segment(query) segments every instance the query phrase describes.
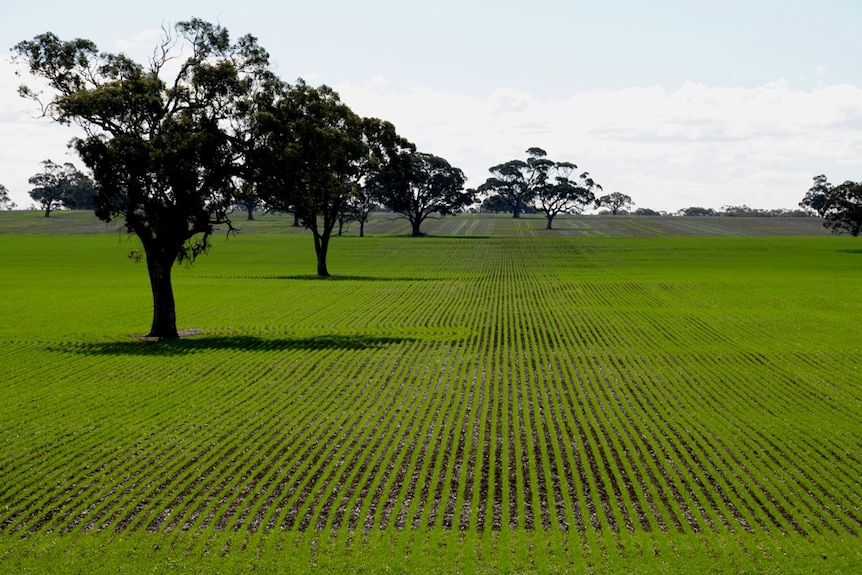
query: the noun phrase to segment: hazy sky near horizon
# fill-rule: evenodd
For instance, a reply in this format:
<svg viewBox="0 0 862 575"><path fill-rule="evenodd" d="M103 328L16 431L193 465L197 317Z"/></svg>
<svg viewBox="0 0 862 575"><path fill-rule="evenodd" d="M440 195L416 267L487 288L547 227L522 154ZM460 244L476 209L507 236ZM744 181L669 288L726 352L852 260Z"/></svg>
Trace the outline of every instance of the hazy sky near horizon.
<svg viewBox="0 0 862 575"><path fill-rule="evenodd" d="M758 208L795 208L816 175L824 172L831 181L862 180L862 73L860 69L862 6L857 0L689 0L521 1L441 0L421 3L390 0L295 2L152 1L128 3L86 0L75 2L6 0L0 8L0 44L5 50L48 30L67 40L78 37L94 40L102 51L125 52L144 64L158 41L161 26L196 17L224 25L234 37L249 33L258 38L282 78L332 86L357 114L387 119L422 151L438 154L465 171L470 188L484 183L490 166L517 158L533 145L545 149L551 159L576 163L608 191L630 194L637 207L673 211L690 206L747 205ZM77 131L35 116L35 105L17 96L17 86L29 78L16 76L7 51L0 61L0 178L21 208L30 205L28 178L39 171L43 159L84 165L65 145Z"/></svg>

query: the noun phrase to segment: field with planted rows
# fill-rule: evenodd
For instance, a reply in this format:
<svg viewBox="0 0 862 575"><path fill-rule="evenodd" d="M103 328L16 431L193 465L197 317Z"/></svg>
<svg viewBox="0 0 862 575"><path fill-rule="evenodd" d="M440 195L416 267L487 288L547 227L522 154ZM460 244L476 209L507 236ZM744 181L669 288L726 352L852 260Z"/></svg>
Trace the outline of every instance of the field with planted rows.
<svg viewBox="0 0 862 575"><path fill-rule="evenodd" d="M0 214L0 573L232 573L378 572L549 573L849 573L862 571L862 299L862 240L824 234L817 221L761 221L726 218L560 218L557 231L544 231L544 219L462 216L429 223L430 238L403 237L407 227L379 216L359 239L353 230L332 242L328 280L316 279L311 236L285 226L286 218L261 218L230 239L217 238L210 254L175 272L178 327L195 335L162 343L134 337L149 328L151 303L145 268L127 257L135 241L74 214L58 213L47 221L32 214Z"/></svg>

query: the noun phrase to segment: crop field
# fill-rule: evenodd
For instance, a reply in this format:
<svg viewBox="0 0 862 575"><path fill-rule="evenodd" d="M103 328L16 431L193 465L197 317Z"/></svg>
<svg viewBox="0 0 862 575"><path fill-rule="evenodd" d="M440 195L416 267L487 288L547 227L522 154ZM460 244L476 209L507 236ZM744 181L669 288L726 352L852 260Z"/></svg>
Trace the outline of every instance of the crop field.
<svg viewBox="0 0 862 575"><path fill-rule="evenodd" d="M561 218L552 232L544 230L544 219L465 215L427 223L429 237L409 238L404 223L377 216L360 239L353 228L332 242L327 280L316 279L311 237L277 217L261 217L231 239L216 238L211 253L173 273L179 328L191 334L176 341L144 341L152 309L145 267L127 258L135 240L79 214L59 213L46 220L30 213L0 215L0 573L309 573L862 573L862 240L825 233L817 220L709 218Z"/></svg>

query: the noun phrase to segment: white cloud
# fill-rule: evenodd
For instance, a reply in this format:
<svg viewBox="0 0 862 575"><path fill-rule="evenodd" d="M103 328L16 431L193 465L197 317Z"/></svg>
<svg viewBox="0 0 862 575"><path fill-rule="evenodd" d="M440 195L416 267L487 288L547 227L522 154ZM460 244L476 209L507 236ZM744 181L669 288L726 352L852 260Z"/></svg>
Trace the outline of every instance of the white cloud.
<svg viewBox="0 0 862 575"><path fill-rule="evenodd" d="M490 166L523 156L529 146L544 148L552 159L571 161L588 171L608 191L621 191L631 195L639 206L672 211L694 204L717 208L726 204L745 204L760 208L795 207L816 174L826 173L832 181L862 180L862 135L862 88L844 83L801 90L782 80L748 88L685 83L672 90L658 85L576 92L565 98L542 98L535 91L500 88L481 97L419 86L399 90L377 75L364 84L331 82L345 100L358 114L392 120L401 134L417 144L420 150L438 154L464 170L470 186L479 186L487 177ZM14 77L12 65L0 61L0 179L20 205L29 205L27 180L45 158L81 163L65 149L75 131L44 119L33 119L34 105L16 96L21 78ZM151 46L155 30L138 35L132 44ZM319 80L307 75L312 84Z"/></svg>
<svg viewBox="0 0 862 575"><path fill-rule="evenodd" d="M796 90L783 80L752 88L715 87L689 82L672 91L658 86L586 91L564 99L540 99L528 92L500 89L482 98L418 88L400 92L387 91L384 84L337 86L344 100L360 114L386 118L423 150L443 156L464 170L472 187L483 183L489 166L522 156L527 147L543 147L552 159L572 161L588 171L607 189L625 191L641 206L670 210L693 205L716 206L746 203L754 207L795 207L816 174L825 173L835 180L862 179L862 174L851 174L850 168L862 164L862 88L848 85L827 86L811 90Z"/></svg>

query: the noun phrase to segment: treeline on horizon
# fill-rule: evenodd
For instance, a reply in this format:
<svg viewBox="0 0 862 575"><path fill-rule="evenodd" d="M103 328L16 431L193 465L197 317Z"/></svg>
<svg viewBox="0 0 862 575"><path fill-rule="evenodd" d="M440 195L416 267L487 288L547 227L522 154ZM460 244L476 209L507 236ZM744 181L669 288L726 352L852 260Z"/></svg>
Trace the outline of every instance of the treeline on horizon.
<svg viewBox="0 0 862 575"><path fill-rule="evenodd" d="M785 209L781 208L769 209L752 208L746 205L735 206L726 205L718 209L695 206L680 209L672 212L655 210L647 208L637 208L629 210L622 209L614 213L608 209L601 209L595 214L584 214L591 215L607 216L616 215L647 216L679 216L702 217L718 216L729 217L818 217L814 211L799 209ZM513 213L510 209L502 208L493 202L487 203L483 202L478 211L485 213ZM523 213L530 214L540 213L533 208L527 208Z"/></svg>

